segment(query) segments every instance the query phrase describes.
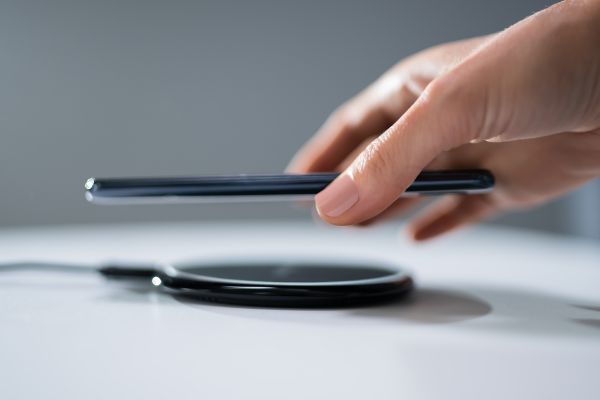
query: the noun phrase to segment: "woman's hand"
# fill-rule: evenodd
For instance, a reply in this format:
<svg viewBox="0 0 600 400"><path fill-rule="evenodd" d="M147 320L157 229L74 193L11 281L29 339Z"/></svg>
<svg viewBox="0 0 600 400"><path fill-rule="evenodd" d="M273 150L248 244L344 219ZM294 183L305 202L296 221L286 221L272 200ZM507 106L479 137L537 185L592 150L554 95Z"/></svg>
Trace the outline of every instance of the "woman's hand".
<svg viewBox="0 0 600 400"><path fill-rule="evenodd" d="M600 1L564 1L530 17L495 35L442 45L417 54L401 62L364 91L334 112L319 132L296 156L289 169L294 172L312 172L346 169L338 178L316 197L317 210L322 219L338 225L363 223L399 212L417 200L398 198L422 169L473 168L489 168L496 176L497 188L490 194L445 199L411 225L415 239L424 239L488 216L501 210L537 204L557 196L600 175Z"/></svg>

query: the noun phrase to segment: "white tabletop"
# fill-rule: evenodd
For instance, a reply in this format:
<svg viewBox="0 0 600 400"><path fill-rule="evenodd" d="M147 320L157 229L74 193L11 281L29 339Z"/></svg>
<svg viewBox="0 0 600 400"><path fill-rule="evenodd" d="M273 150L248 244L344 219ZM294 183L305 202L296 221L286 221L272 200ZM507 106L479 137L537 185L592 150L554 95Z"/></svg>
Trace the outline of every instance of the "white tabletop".
<svg viewBox="0 0 600 400"><path fill-rule="evenodd" d="M109 260L154 261L166 262L234 257L273 257L308 256L312 258L382 260L411 268L419 287L412 298L397 303L361 308L317 310L290 310L238 307L179 301L156 291L131 291L90 273L4 271L0 273L0 393L2 399L374 399L598 399L600 394L600 243L491 228L476 228L424 245L413 245L393 226L376 229L338 229L299 223L254 223L236 224L122 225L0 230L0 263L6 265L27 261L74 263L83 267Z"/></svg>

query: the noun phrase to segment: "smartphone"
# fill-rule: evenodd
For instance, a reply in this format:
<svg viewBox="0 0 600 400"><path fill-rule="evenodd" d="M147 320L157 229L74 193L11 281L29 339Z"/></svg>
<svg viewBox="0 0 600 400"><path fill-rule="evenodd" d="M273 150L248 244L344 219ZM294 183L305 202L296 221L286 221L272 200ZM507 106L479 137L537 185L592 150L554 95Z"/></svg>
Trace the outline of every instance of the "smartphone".
<svg viewBox="0 0 600 400"><path fill-rule="evenodd" d="M86 199L91 202L102 204L148 203L199 202L246 201L291 200L303 198L310 198L322 190L337 177L338 173L316 173L310 174L237 175L224 176L120 178L90 178L85 182ZM484 193L493 189L494 179L491 173L485 170L445 170L443 171L423 171L405 191L405 195L437 195L453 193L464 194Z"/></svg>

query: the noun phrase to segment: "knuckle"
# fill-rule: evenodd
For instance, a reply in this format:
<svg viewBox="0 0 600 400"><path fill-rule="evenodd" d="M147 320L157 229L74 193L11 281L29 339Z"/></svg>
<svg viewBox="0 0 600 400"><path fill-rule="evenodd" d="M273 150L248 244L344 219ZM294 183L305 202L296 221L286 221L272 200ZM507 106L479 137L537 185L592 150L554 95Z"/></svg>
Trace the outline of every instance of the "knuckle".
<svg viewBox="0 0 600 400"><path fill-rule="evenodd" d="M485 139L488 135L487 128L493 125L490 103L492 99L487 84L474 83L464 78L465 72L457 68L447 72L432 82L426 89L423 95L423 106L433 111L440 125L440 132L446 132L453 137L446 138L450 147L471 141Z"/></svg>
<svg viewBox="0 0 600 400"><path fill-rule="evenodd" d="M353 174L362 175L369 175L380 176L388 174L392 171L394 162L392 154L386 149L385 141L379 138L371 142L359 156L353 166L352 169Z"/></svg>
<svg viewBox="0 0 600 400"><path fill-rule="evenodd" d="M353 130L354 125L353 121L351 108L347 105L342 105L331 114L327 122L328 125L332 126L335 130L344 134L350 134Z"/></svg>
<svg viewBox="0 0 600 400"><path fill-rule="evenodd" d="M333 112L331 116L331 122L334 126L336 130L347 136L358 137L362 136L363 129L359 129L363 125L369 113L369 108L365 102L365 97L364 93L348 101Z"/></svg>

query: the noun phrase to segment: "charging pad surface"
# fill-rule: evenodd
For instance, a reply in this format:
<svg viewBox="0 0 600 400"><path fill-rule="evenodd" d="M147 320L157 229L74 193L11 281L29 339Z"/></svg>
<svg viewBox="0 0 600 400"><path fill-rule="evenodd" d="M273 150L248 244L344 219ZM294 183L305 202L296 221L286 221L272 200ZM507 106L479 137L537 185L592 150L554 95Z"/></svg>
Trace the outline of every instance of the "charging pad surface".
<svg viewBox="0 0 600 400"><path fill-rule="evenodd" d="M208 301L241 305L276 307L334 307L348 305L355 305L395 299L405 294L413 288L413 281L407 273L394 267L364 264L337 264L306 262L268 262L235 262L223 264L187 264L167 267L157 273L161 285L167 290L183 296Z"/></svg>

